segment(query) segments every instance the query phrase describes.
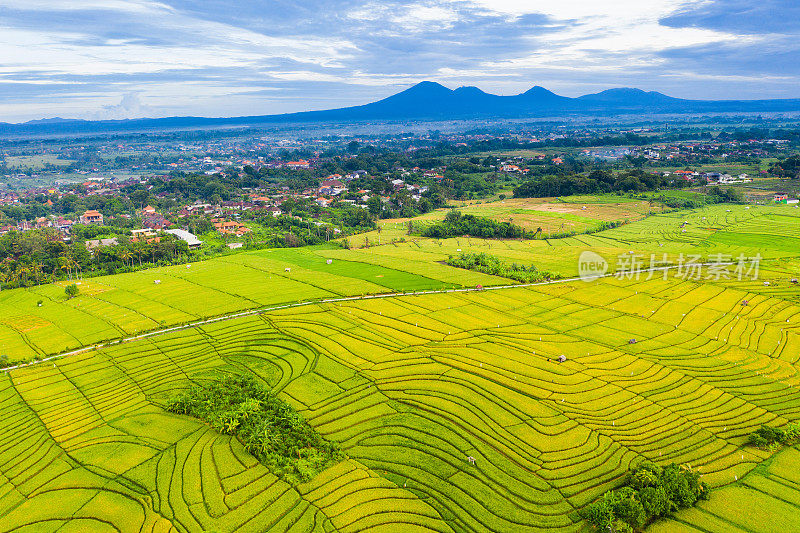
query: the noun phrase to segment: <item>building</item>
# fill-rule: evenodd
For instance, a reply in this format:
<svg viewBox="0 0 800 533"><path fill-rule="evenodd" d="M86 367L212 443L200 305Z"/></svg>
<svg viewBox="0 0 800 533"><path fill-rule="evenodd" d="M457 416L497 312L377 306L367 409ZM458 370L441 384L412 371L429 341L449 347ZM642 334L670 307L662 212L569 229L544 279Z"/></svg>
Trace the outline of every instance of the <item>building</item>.
<svg viewBox="0 0 800 533"><path fill-rule="evenodd" d="M137 242L156 243L160 242L160 238L157 232L149 228L145 228L143 229L136 229L131 231L132 235L132 241Z"/></svg>
<svg viewBox="0 0 800 533"><path fill-rule="evenodd" d="M55 224L58 229L63 232L68 233L74 224L75 223L71 220L60 217L56 220Z"/></svg>
<svg viewBox="0 0 800 533"><path fill-rule="evenodd" d="M156 213L156 214L142 216L142 227L155 230L167 229L172 223L161 215Z"/></svg>
<svg viewBox="0 0 800 533"><path fill-rule="evenodd" d="M118 244L118 240L115 238L108 238L110 239L88 240L85 243L87 250L92 251L102 247L114 246Z"/></svg>
<svg viewBox="0 0 800 533"><path fill-rule="evenodd" d="M169 230L166 230L166 232L175 236L187 243L188 247L191 249L200 247L202 243L195 235L187 231L180 229L173 229Z"/></svg>
<svg viewBox="0 0 800 533"><path fill-rule="evenodd" d="M95 210L87 210L84 214L80 216L80 223L88 225L92 224L101 225L103 224L104 219L102 214Z"/></svg>
<svg viewBox="0 0 800 533"><path fill-rule="evenodd" d="M325 194L335 196L347 191L347 187L344 183L337 179L327 179L322 181L321 185L317 192L321 195Z"/></svg>
<svg viewBox="0 0 800 533"><path fill-rule="evenodd" d="M233 221L222 221L214 223L214 226L220 234L228 234L240 236L251 231L250 229L243 224L239 222Z"/></svg>
<svg viewBox="0 0 800 533"><path fill-rule="evenodd" d="M787 203L788 199L788 194L785 194L779 193L774 195L773 201L779 203Z"/></svg>
<svg viewBox="0 0 800 533"><path fill-rule="evenodd" d="M263 208L263 211L270 213L273 217L277 217L283 214L281 209L279 207L275 206L270 206Z"/></svg>

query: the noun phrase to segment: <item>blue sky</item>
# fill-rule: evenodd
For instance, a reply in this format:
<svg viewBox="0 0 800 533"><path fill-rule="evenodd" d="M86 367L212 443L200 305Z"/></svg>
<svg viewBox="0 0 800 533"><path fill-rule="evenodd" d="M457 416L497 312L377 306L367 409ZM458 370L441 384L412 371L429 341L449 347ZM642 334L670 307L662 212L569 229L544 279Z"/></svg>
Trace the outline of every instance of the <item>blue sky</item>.
<svg viewBox="0 0 800 533"><path fill-rule="evenodd" d="M55 116L96 119L178 115L225 116L275 113L353 105L382 98L421 80L436 80L450 87L473 84L496 94L517 94L537 84L571 97L612 87L631 86L681 97L706 99L800 97L800 3L795 0L477 0L305 0L160 0L0 0L0 121L13 122Z"/></svg>

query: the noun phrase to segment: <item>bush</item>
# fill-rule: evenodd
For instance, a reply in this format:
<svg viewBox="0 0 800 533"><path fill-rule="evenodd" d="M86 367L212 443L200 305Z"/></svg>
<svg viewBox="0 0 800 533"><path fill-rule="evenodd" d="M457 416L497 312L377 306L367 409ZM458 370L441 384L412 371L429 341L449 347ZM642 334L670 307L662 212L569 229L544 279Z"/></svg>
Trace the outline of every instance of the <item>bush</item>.
<svg viewBox="0 0 800 533"><path fill-rule="evenodd" d="M338 445L325 440L288 404L260 385L250 376L228 376L205 387L196 385L188 391L170 400L166 408L173 413L190 415L205 421L213 428L221 433L235 435L250 453L271 469L277 476L292 481L308 481L318 472L342 459L343 455Z"/></svg>
<svg viewBox="0 0 800 533"><path fill-rule="evenodd" d="M782 428L777 428L764 425L749 435L749 444L765 450L771 450L781 445L792 444L800 438L800 423L793 422Z"/></svg>
<svg viewBox="0 0 800 533"><path fill-rule="evenodd" d="M79 293L79 289L76 284L71 284L67 286L66 286L64 291L67 297L71 299L72 298L76 297Z"/></svg>
<svg viewBox="0 0 800 533"><path fill-rule="evenodd" d="M708 487L699 480L699 474L681 468L674 463L664 468L653 463L645 462L629 472L623 487L606 492L600 499L585 509L583 514L586 519L600 530L623 533L640 529L655 519L667 515L676 510L693 506L697 501L708 497Z"/></svg>

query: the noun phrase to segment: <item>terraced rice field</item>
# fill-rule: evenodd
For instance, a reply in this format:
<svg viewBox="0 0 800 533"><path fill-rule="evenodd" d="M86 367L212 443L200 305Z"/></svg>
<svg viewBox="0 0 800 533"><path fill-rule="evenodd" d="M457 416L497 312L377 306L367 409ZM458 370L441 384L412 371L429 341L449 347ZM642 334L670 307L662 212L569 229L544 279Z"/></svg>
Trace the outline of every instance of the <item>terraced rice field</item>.
<svg viewBox="0 0 800 533"><path fill-rule="evenodd" d="M83 346L159 328L242 310L331 297L404 291L446 289L463 283L491 285L508 282L504 279L478 273L466 272L442 265L376 259L366 263L354 254L337 254L342 249L275 250L233 255L199 263L154 269L128 274L94 278L81 281L79 297L67 301L62 285L45 285L29 289L0 292L0 355L6 354L12 362L71 350ZM42 307L36 306L39 300L45 301Z"/></svg>
<svg viewBox="0 0 800 533"><path fill-rule="evenodd" d="M608 278L598 282L314 305L234 320L118 346L11 372L0 381L0 398L6 418L0 430L0 530L56 531L64 525L127 530L359 530L404 527L432 531L577 531L584 527L576 512L618 481L630 465L644 459L692 464L713 485L726 484L754 469L768 454L744 446L747 434L762 423L778 424L800 418L800 307L785 301L701 283L661 279L635 285ZM209 379L215 372L253 372L295 405L324 437L340 442L350 459L305 484L291 488L249 457L237 442L190 418L169 414L161 408L166 398L194 381ZM740 300L750 296L752 304L742 310ZM564 353L567 363L552 361Z"/></svg>
<svg viewBox="0 0 800 533"><path fill-rule="evenodd" d="M774 531L800 531L800 479L797 466L800 462L800 451L794 447L780 452L765 462L739 481L718 490L710 501L701 503L697 508L678 513L674 518L658 524L653 528L652 533L676 532L681 533L694 533L708 531L722 531L770 533Z"/></svg>
<svg viewBox="0 0 800 533"><path fill-rule="evenodd" d="M403 243L397 242L364 249L318 248L298 250L273 250L239 254L194 264L160 268L129 274L94 278L81 282L81 296L71 300L65 298L62 286L54 285L0 292L0 355L7 355L11 361L25 360L159 328L247 309L332 297L414 290L434 290L462 286L507 284L510 280L441 265L451 255L466 252L487 252L511 262L529 264L570 277L577 275L578 255L591 248L608 259L613 268L616 259L634 249L648 268L653 253L660 259L665 253L675 262L680 254L700 254L705 260L718 253L753 256L758 253L770 261L763 266L774 275L770 287L748 286L748 289L793 295L786 282L788 275L785 260L795 258L800 247L800 210L787 207L715 207L696 211L658 215L610 231L565 239L541 241L493 241L472 238L420 239Z"/></svg>
<svg viewBox="0 0 800 533"><path fill-rule="evenodd" d="M374 257L398 259L431 263L443 260L460 252L484 252L499 256L509 261L535 265L540 269L558 272L568 277L578 275L578 258L584 250L593 250L614 263L617 257L633 251L643 255L643 260L649 263L652 253L660 260L665 253L672 262L680 256L700 255L705 260L719 253L735 257L742 253L749 257L759 254L765 259L795 258L800 250L800 209L784 206L714 206L701 209L660 214L604 232L561 239L500 241L466 237L446 239L418 239L412 241L349 251L351 255L368 262L376 261Z"/></svg>
<svg viewBox="0 0 800 533"><path fill-rule="evenodd" d="M469 239L427 240L354 250L328 248L247 253L196 264L86 281L79 299L59 301L62 288L54 286L0 293L0 348L13 357L59 352L65 344L83 344L238 310L343 295L506 283L501 279L447 267L436 262L459 248L557 268L567 274L580 251L590 248L605 254L760 253L766 258L762 280L606 279L463 293L448 293L312 304L170 332L0 374L0 531L560 531L586 531L579 510L619 482L629 467L643 460L691 465L715 490L708 502L655 525L653 531L767 531L773 517L788 531L797 528L797 450L789 449L774 456L746 445L747 435L762 424L779 425L800 419L800 312L798 288L786 280L800 273L798 215L786 208L718 207L694 212L661 215L597 235L547 242L504 242ZM298 409L322 436L339 443L349 458L302 485L287 485L252 458L234 438L219 434L197 420L164 411L165 400L187 387L226 373L246 373L257 376ZM49 297L41 309L32 302Z"/></svg>

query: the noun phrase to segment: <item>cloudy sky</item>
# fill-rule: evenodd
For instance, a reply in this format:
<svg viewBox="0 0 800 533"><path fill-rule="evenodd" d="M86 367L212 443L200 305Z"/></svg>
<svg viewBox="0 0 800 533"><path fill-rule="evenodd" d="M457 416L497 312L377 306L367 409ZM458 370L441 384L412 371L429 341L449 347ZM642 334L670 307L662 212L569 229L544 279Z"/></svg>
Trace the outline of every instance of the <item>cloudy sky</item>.
<svg viewBox="0 0 800 533"><path fill-rule="evenodd" d="M613 87L627 86L661 91L674 96L703 99L800 97L800 2L789 0L379 0L0 0L0 121L13 122L56 116L96 119L178 115L229 116L330 108L368 102L391 94L421 80L435 80L448 86L473 85L498 94L515 94L538 84L569 97Z"/></svg>

